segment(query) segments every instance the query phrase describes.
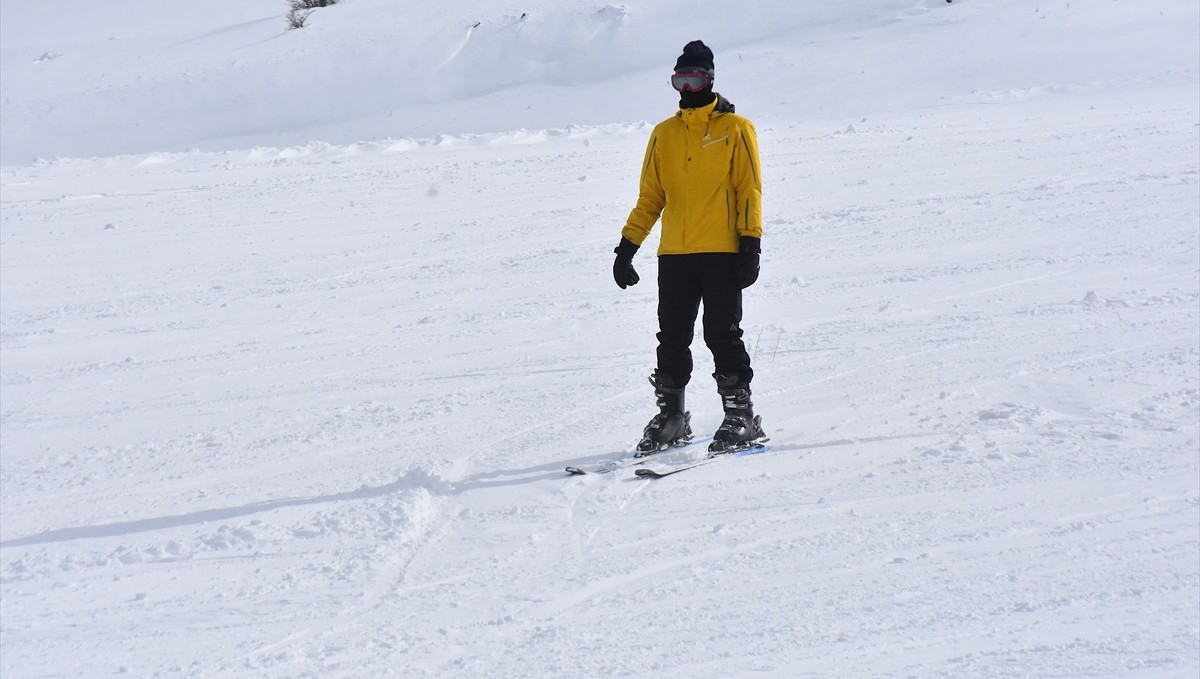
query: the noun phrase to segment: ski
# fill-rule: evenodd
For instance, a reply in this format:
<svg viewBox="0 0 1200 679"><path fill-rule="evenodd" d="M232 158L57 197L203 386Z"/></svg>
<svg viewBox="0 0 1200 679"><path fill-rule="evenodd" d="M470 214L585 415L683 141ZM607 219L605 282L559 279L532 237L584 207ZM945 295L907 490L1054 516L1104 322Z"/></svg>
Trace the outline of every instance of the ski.
<svg viewBox="0 0 1200 679"><path fill-rule="evenodd" d="M681 451L691 446L709 441L712 437L706 436L705 437L695 438L639 457L634 453L628 453L621 457L588 467L576 466L566 466L565 471L572 475L607 474L627 467L645 464L662 455Z"/></svg>
<svg viewBox="0 0 1200 679"><path fill-rule="evenodd" d="M591 467L571 466L564 467L567 474L575 475L604 474L613 472L628 466L645 463L649 461L649 455L639 458L628 455L623 457L612 460Z"/></svg>
<svg viewBox="0 0 1200 679"><path fill-rule="evenodd" d="M708 465L728 458L741 457L768 452L771 448L766 442L757 442L746 447L724 452L712 454L702 459L685 462L672 466L654 468L646 467L635 470L635 475L641 478L654 479L662 478L688 470Z"/></svg>

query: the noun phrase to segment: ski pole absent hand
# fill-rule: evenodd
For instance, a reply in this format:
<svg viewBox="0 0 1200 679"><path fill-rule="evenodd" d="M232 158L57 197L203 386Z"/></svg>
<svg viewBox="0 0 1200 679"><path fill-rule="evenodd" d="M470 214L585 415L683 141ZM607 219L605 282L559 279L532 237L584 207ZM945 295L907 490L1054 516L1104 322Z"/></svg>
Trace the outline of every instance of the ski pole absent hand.
<svg viewBox="0 0 1200 679"><path fill-rule="evenodd" d="M621 289L637 284L640 279L632 264L633 256L640 247L624 237L620 243L614 250L616 256L613 267L614 280Z"/></svg>
<svg viewBox="0 0 1200 679"><path fill-rule="evenodd" d="M735 266L736 276L740 287L744 289L754 284L759 276L760 264L761 241L758 237L742 236L740 240L739 251Z"/></svg>

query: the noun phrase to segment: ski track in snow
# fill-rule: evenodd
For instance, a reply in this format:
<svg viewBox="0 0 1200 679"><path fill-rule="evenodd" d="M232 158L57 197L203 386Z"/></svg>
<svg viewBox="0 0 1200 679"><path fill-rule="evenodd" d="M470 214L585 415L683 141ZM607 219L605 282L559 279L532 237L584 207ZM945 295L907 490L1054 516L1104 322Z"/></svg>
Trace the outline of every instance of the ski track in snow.
<svg viewBox="0 0 1200 679"><path fill-rule="evenodd" d="M622 456L653 411L655 234L634 260L644 283L621 292L610 281L611 250L633 201L649 124L567 125L488 134L448 132L425 138L52 160L0 168L0 635L0 677L728 677L1195 677L1200 671L1200 110L1195 65L1149 76L1116 59L1100 77L1051 49L1079 26L1150 40L1137 5L1071 10L1069 4L955 3L952 15L914 1L893 22L859 15L824 34L792 17L758 41L723 58L723 73L788 72L801 60L830 84L809 83L804 106L771 103L759 117L765 200L763 275L746 296L746 341L756 360L755 400L773 450L648 482L624 471L571 478L562 468ZM580 26L556 36L545 12L480 16L478 27L447 15L410 52L461 75L500 45L499 72L578 36L631 71L643 56L621 53L660 10L639 4L571 7ZM935 81L972 82L953 59L899 63L875 49L945 37L944 24L962 30L1029 38L973 91L912 106ZM688 403L698 435L721 421L709 355L699 339ZM590 51L485 85L524 105L528 86L594 67ZM205 25L197 51L228 41L240 50L264 29L256 10L242 9L237 26ZM887 103L847 118L818 107L841 102L838 87L876 93ZM27 56L47 77L88 53L49 45ZM5 102L7 140L41 104ZM349 16L329 8L295 44ZM389 4L364 1L364 16L387 16ZM890 68L925 68L929 79L905 79ZM971 66L987 65L995 47L983 43ZM985 11L1003 12L1002 23L967 22ZM53 130L72 121L58 108Z"/></svg>

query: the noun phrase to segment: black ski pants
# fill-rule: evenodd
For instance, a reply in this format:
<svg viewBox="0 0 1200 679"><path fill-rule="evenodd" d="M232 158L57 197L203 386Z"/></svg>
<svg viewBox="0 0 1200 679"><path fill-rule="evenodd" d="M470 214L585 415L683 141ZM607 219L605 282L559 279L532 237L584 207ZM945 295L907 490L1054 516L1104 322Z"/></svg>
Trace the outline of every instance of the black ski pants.
<svg viewBox="0 0 1200 679"><path fill-rule="evenodd" d="M693 368L690 346L694 336L695 323L701 302L704 308L702 325L704 340L713 355L716 372L721 375L738 376L748 385L753 376L749 357L742 339L742 291L735 274L736 253L699 253L680 255L663 255L658 258L658 275L659 297L658 313L659 325L657 357L659 370L675 378L681 386L689 382Z"/></svg>

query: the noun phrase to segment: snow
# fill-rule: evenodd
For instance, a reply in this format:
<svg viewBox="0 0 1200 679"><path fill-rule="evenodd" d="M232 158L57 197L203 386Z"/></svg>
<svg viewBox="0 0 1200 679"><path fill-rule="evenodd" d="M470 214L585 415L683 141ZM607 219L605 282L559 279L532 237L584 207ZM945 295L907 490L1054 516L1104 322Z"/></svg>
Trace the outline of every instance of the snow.
<svg viewBox="0 0 1200 679"><path fill-rule="evenodd" d="M605 3L537 0L524 6L347 0L314 13L305 29L285 32L282 0L221 0L201 4L0 0L0 677L424 677L777 676L1196 677L1200 666L1200 8L1194 2L928 1ZM758 125L765 182L763 276L745 295L747 340L756 364L755 401L774 448L655 481L619 473L569 478L562 467L603 461L627 451L655 408L647 383L655 348L654 240L634 260L644 283L621 292L608 273L651 125L675 109L665 77L684 42L700 36L716 50L718 88ZM699 340L688 404L700 434L721 421L707 351Z"/></svg>

